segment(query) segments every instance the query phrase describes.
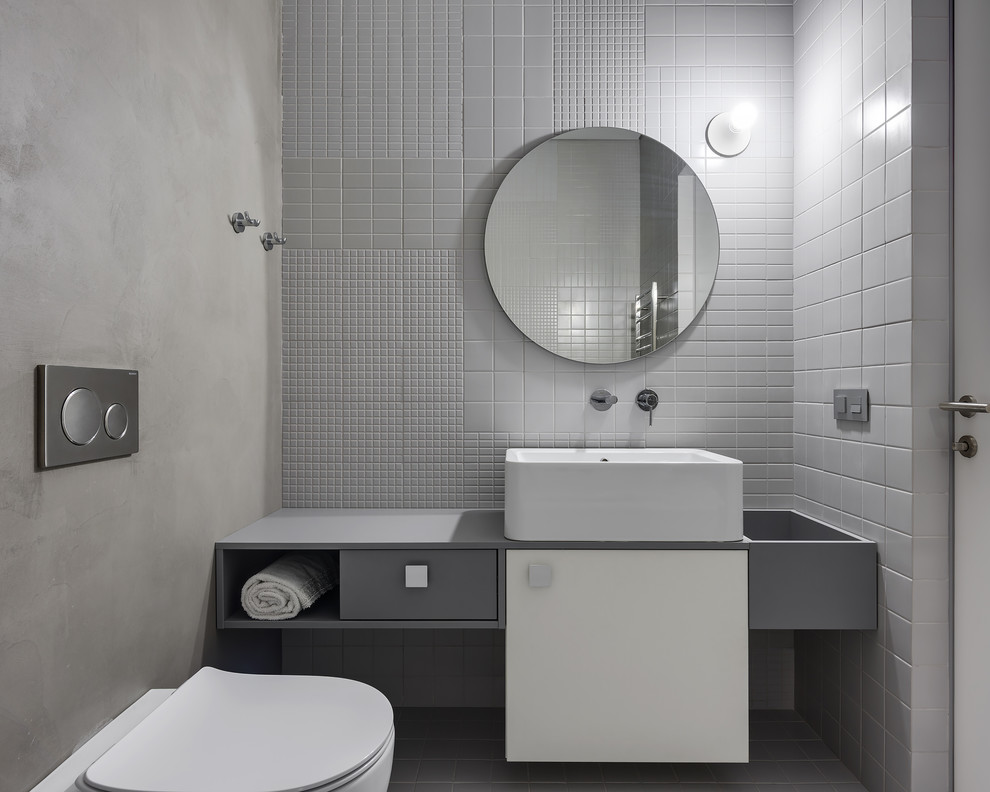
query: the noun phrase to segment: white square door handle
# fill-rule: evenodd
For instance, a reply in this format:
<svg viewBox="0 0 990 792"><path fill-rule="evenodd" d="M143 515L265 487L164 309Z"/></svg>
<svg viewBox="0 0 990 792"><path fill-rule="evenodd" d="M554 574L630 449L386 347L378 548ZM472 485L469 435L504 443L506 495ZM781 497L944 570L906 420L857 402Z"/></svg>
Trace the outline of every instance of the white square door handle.
<svg viewBox="0 0 990 792"><path fill-rule="evenodd" d="M552 582L552 567L547 564L530 564L528 569L529 587L536 588L550 587Z"/></svg>
<svg viewBox="0 0 990 792"><path fill-rule="evenodd" d="M424 564L420 565L405 565L405 588L428 588L428 566Z"/></svg>

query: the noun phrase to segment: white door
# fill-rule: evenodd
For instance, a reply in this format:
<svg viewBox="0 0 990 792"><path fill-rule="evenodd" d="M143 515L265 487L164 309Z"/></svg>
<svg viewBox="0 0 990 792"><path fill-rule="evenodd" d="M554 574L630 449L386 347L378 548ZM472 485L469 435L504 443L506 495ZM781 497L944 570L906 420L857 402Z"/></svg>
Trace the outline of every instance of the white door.
<svg viewBox="0 0 990 792"><path fill-rule="evenodd" d="M555 550L507 550L506 555L506 758L511 761L618 762L748 762L748 652L747 553L743 550Z"/></svg>
<svg viewBox="0 0 990 792"><path fill-rule="evenodd" d="M990 148L990 91L986 90L990 74L990 3L985 0L955 0L955 261L955 397L970 393L981 403L990 399ZM987 751L990 746L990 570L990 415L978 415L968 418L955 416L955 438L969 433L980 443L978 454L970 460L955 453L954 684L954 771L956 792L980 792L987 789Z"/></svg>

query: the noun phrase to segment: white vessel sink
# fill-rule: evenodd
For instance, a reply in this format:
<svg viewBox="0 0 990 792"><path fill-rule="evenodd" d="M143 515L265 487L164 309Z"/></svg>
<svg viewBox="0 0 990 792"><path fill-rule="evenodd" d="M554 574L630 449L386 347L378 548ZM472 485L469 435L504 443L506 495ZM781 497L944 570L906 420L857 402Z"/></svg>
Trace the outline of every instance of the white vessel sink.
<svg viewBox="0 0 990 792"><path fill-rule="evenodd" d="M506 453L505 488L505 536L510 539L528 541L737 541L743 539L742 461L701 450L656 448L652 449L509 449Z"/></svg>

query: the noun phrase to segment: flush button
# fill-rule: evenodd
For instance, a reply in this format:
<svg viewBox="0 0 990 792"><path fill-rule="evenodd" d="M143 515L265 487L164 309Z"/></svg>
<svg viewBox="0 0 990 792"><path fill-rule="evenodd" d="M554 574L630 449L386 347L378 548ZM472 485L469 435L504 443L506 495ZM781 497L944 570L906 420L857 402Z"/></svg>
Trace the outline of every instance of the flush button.
<svg viewBox="0 0 990 792"><path fill-rule="evenodd" d="M125 407L119 403L114 403L109 406L104 417L104 427L107 435L114 440L118 440L124 435L127 430L128 424L128 415Z"/></svg>
<svg viewBox="0 0 990 792"><path fill-rule="evenodd" d="M93 391L86 388L77 388L67 395L62 407L61 416L62 429L65 435L73 444L81 446L89 444L97 436L102 424L102 408L99 400Z"/></svg>
<svg viewBox="0 0 990 792"><path fill-rule="evenodd" d="M869 422L869 392L865 389L835 389L833 393L833 417L838 421Z"/></svg>

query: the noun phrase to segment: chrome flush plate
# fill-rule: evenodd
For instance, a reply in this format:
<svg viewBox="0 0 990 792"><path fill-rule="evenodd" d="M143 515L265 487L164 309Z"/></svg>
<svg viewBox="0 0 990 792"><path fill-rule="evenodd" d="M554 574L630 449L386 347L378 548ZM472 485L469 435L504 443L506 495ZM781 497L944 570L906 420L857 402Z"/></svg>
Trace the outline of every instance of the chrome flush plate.
<svg viewBox="0 0 990 792"><path fill-rule="evenodd" d="M37 435L38 467L42 469L129 455L138 452L138 372L134 370L45 365L38 365L37 370Z"/></svg>

